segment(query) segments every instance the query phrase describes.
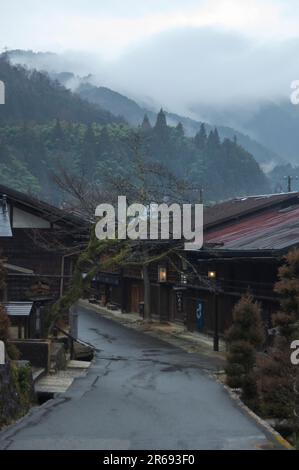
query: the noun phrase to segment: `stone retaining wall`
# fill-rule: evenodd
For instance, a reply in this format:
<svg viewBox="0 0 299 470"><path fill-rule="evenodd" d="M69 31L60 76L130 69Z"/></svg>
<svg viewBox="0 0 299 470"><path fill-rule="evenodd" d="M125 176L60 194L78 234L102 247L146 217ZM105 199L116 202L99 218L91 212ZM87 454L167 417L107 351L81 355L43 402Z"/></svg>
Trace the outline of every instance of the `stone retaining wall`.
<svg viewBox="0 0 299 470"><path fill-rule="evenodd" d="M0 365L0 429L4 426L9 424L27 413L31 405L34 401L34 390L31 369L28 363L24 361L17 361L13 362L9 362L4 365Z"/></svg>

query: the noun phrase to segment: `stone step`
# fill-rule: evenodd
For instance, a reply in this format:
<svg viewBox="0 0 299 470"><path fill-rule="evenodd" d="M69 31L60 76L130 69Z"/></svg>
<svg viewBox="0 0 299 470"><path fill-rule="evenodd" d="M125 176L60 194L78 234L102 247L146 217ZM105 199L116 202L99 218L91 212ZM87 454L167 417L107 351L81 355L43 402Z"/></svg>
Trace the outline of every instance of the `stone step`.
<svg viewBox="0 0 299 470"><path fill-rule="evenodd" d="M46 369L44 368L37 368L39 369L33 368L32 373L33 380L34 384L37 380L41 379L41 377L45 375L46 371Z"/></svg>
<svg viewBox="0 0 299 470"><path fill-rule="evenodd" d="M85 376L89 367L91 363L82 361L69 361L66 370L60 370L53 374L49 374L38 379L35 384L35 389L36 393L48 393L52 394L59 393L65 393L72 384L74 379L80 377Z"/></svg>
<svg viewBox="0 0 299 470"><path fill-rule="evenodd" d="M91 363L91 362L86 361L70 360L67 365L67 368L76 369L87 369L90 367Z"/></svg>
<svg viewBox="0 0 299 470"><path fill-rule="evenodd" d="M54 376L47 376L39 380L37 384L35 385L35 389L36 393L62 393L66 392L71 385L74 379L65 377L61 379L56 376L52 375Z"/></svg>

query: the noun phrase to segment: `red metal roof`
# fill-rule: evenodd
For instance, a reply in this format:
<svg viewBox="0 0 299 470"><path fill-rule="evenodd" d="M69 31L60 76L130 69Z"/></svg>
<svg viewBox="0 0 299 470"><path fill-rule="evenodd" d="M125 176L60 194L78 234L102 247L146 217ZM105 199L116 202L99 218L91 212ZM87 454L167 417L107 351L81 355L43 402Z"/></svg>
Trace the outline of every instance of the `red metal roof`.
<svg viewBox="0 0 299 470"><path fill-rule="evenodd" d="M205 244L217 244L217 249L236 250L283 250L299 243L299 205L295 205L288 208L282 209L277 208L266 211L261 214L249 216L242 220L232 223L224 228L211 230L205 234L204 239Z"/></svg>
<svg viewBox="0 0 299 470"><path fill-rule="evenodd" d="M204 215L204 224L207 229L217 225L245 216L255 213L259 211L276 207L280 205L290 205L299 203L299 193L293 192L292 193L288 193L264 195L260 195L231 199L231 200L216 204L214 206L205 208Z"/></svg>

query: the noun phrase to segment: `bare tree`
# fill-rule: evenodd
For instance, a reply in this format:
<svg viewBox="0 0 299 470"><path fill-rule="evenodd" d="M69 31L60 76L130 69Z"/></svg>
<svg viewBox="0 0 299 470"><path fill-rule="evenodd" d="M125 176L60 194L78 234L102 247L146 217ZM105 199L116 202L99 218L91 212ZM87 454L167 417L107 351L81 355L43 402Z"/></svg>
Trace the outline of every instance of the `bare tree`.
<svg viewBox="0 0 299 470"><path fill-rule="evenodd" d="M102 178L105 182L105 190L102 183L89 183L85 180L84 175L80 177L68 174L67 170L61 169L60 174L55 176L55 180L58 185L69 197L69 209L81 214L88 214L91 221L94 221L94 213L97 205L104 202L115 203L119 195L126 195L128 204L139 203L147 207L153 202L160 203L165 202L178 203L195 202L200 189L190 185L187 181L178 178L162 165L146 156L143 147L142 137L137 131L128 142L129 152L128 166L124 174L113 174L113 172L102 169ZM149 321L151 315L150 306L151 295L149 269L151 264L166 258L176 270L181 271L182 260L189 263L183 252L183 240L134 240L97 240L93 232L89 243L79 259L73 285L63 302L67 304L80 297L85 287L91 280L97 272L126 267L138 266L142 271L144 287L144 318ZM202 278L193 265L193 271L203 284L209 284L207 280ZM59 314L60 303L55 306L53 318ZM80 273L83 269L86 274L83 280Z"/></svg>

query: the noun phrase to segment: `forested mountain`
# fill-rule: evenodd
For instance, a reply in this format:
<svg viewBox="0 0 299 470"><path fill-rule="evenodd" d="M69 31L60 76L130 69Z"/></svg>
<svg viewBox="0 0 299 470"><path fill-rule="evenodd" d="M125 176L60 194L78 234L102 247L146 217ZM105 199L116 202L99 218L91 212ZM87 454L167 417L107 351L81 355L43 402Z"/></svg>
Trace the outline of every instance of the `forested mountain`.
<svg viewBox="0 0 299 470"><path fill-rule="evenodd" d="M269 188L266 178L256 162L238 143L227 139L221 142L216 128L207 135L203 125L194 139L185 137L182 125L178 125L176 128L167 126L165 114L161 111L158 116L155 126L151 127L149 121L145 119L142 126L136 131L125 124L116 124L101 126L97 124L89 125L55 121L45 124L5 126L0 129L0 180L4 183L20 189L33 191L59 204L62 202L62 196L57 190L50 176L63 168L70 174L79 175L84 174L87 182L98 180L105 188L105 180L109 172L115 177L129 173L132 160L132 143L137 131L142 145L142 150L145 159L161 164L175 175L203 188L206 200L210 201L251 194L267 192Z"/></svg>
<svg viewBox="0 0 299 470"><path fill-rule="evenodd" d="M76 91L80 96L90 102L98 105L116 115L123 116L127 121L129 123L134 126L138 126L142 121L144 114L147 114L151 122L154 123L156 113L140 106L133 100L121 94L106 87L97 87L87 82L83 82L78 87ZM63 80L63 74L57 74L58 81Z"/></svg>
<svg viewBox="0 0 299 470"><path fill-rule="evenodd" d="M156 118L156 113L141 106L131 99L106 87L97 87L83 80L76 90L79 95L91 103L96 104L116 115L123 116L132 126L138 126L142 121L145 112L153 126ZM274 162L278 163L282 160L278 153L262 145L257 141L247 135L228 126L217 126L220 138L223 139L227 138L232 139L236 136L239 142L259 163L264 164ZM183 124L186 134L193 137L199 129L201 122L195 120L190 118L167 112L166 114L169 124L175 126L180 122ZM74 82L76 78L73 74L64 73L54 75L58 80L62 82L67 86L69 82ZM208 132L216 126L204 123Z"/></svg>
<svg viewBox="0 0 299 470"><path fill-rule="evenodd" d="M6 82L6 104L0 108L0 181L21 190L29 191L58 204L63 203L64 195L54 184L52 175L63 170L71 176L84 176L86 183L97 180L104 188L110 173L115 178L130 174L132 166L132 144L137 135L141 145L142 158L151 162L160 164L174 175L204 189L205 201L214 201L231 197L267 192L269 189L267 179L254 159L238 142L236 138L222 140L217 129L207 128L202 124L194 137L187 136L181 122L171 128L166 122L170 118L173 123L172 117L161 110L156 118L145 116L141 126L131 127L121 119L100 108L85 101L67 90L56 81L52 81L47 74L26 70L19 66L11 66L3 55L0 64L0 79ZM64 80L71 78L66 74Z"/></svg>
<svg viewBox="0 0 299 470"><path fill-rule="evenodd" d="M92 122L96 122L100 124L106 124L114 122L121 122L121 119L114 116L109 112L89 103L85 101L75 94L65 88L57 82L53 81L45 74L34 70L30 71L20 66L11 66L5 53L0 56L0 79L6 84L6 105L0 107L0 124L20 123L25 121L46 122L52 119L59 119L74 122L82 122L87 124Z"/></svg>
<svg viewBox="0 0 299 470"><path fill-rule="evenodd" d="M286 160L296 165L299 165L299 134L298 130L299 116L299 106L292 104L290 100L286 100L277 103L271 102L263 103L254 114L250 118L245 120L244 124L252 136L256 136L256 138L270 149L274 150Z"/></svg>
<svg viewBox="0 0 299 470"><path fill-rule="evenodd" d="M70 71L62 72L56 72L63 67L67 70L68 65L63 58L56 54L50 53L36 53L32 51L14 50L7 53L14 63L26 64L30 68L35 68L48 71L49 75L58 81L66 87L76 91L81 97L92 103L96 104L117 116L123 116L130 125L139 126L146 112L152 125L155 121L157 113L152 109L145 108L132 99L109 88L101 86L94 86L89 77L82 79ZM241 115L235 114L233 109L227 109L222 113L210 106L201 105L192 107L192 114L207 117L206 121L215 125L204 124L209 132L216 125L221 139L237 137L238 141L259 163L270 166L281 162L290 154L285 151L285 146L292 146L288 139L283 138L278 146L271 139L271 126L267 128L267 115L261 117L261 128L266 127L265 132L259 130L259 120L257 116L257 126L254 119L252 123L244 121L244 114L241 109ZM175 126L181 121L184 127L187 136L193 137L198 130L201 123L200 120L193 119L169 112L167 114L168 123ZM274 132L273 140L278 139L280 132ZM230 124L232 121L235 125ZM297 138L293 135L293 139Z"/></svg>
<svg viewBox="0 0 299 470"><path fill-rule="evenodd" d="M290 162L295 165L299 165L299 158L298 154L299 140L298 126L299 118L299 105L295 105L291 103L290 98L287 94L291 89L286 86L286 95L283 99L275 101L262 101L253 103L247 108L241 104L227 105L224 107L211 106L200 103L193 107L192 111L199 116L204 116L207 120L221 124L225 123L234 128L242 132L246 129L246 133L253 139L255 139L268 149L281 157L282 163ZM278 161L274 158L273 161Z"/></svg>

